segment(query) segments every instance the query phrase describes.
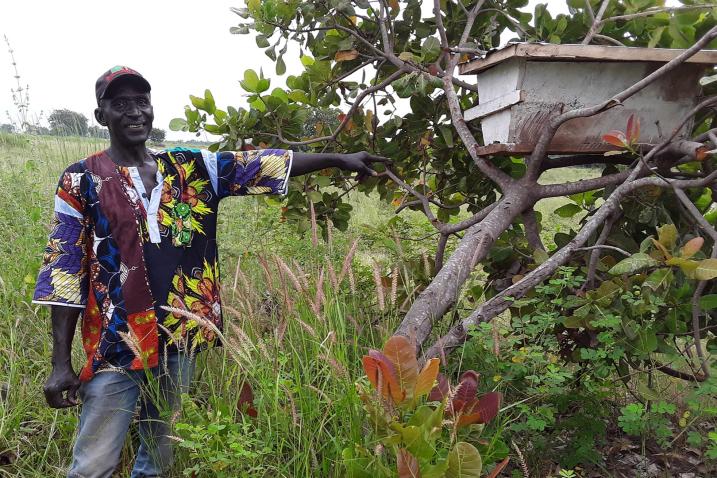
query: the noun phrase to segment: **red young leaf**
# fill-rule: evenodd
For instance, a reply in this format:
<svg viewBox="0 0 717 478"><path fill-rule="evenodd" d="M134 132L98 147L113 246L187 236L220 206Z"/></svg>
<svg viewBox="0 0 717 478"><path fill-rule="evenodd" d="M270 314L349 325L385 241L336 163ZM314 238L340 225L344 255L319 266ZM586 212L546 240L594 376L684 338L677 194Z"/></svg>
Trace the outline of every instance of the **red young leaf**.
<svg viewBox="0 0 717 478"><path fill-rule="evenodd" d="M431 391L428 397L428 401L441 401L448 395L449 391L449 383L447 379L443 374L439 373L437 377L437 383L435 387Z"/></svg>
<svg viewBox="0 0 717 478"><path fill-rule="evenodd" d="M477 410L481 416L481 420L480 423L487 423L496 417L499 411L502 394L498 392L490 392L480 397L478 405L473 411Z"/></svg>
<svg viewBox="0 0 717 478"><path fill-rule="evenodd" d="M473 370L469 370L462 374L461 376L454 395L454 401L459 400L467 403L472 401L476 398L479 374Z"/></svg>
<svg viewBox="0 0 717 478"><path fill-rule="evenodd" d="M240 391L238 400L237 405L239 412L244 413L255 419L258 415L257 411L253 405L253 392L251 387L249 383L245 381L242 385Z"/></svg>
<svg viewBox="0 0 717 478"><path fill-rule="evenodd" d="M602 139L606 142L615 146L622 148L626 146L626 139L623 133L618 131L611 131L611 132L602 136Z"/></svg>
<svg viewBox="0 0 717 478"><path fill-rule="evenodd" d="M695 151L695 159L698 161L703 161L707 156L709 152L708 148L704 146L700 146L702 147L698 147Z"/></svg>
<svg viewBox="0 0 717 478"><path fill-rule="evenodd" d="M399 449L397 452L397 458L398 478L420 478L420 474L419 463L416 457L411 454L407 449Z"/></svg>

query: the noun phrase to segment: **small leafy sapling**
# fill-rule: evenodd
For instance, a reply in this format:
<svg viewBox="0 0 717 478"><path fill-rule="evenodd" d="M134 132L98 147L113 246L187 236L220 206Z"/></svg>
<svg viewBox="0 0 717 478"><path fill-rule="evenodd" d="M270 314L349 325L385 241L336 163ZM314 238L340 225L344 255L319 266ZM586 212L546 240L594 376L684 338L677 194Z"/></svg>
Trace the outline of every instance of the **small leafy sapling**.
<svg viewBox="0 0 717 478"><path fill-rule="evenodd" d="M464 372L456 385L452 386L446 377L439 373L439 358L429 359L420 370L416 356L416 346L403 336L393 336L386 343L382 351L371 350L362 358L363 366L371 388L358 384L359 393L371 422L372 442L381 450L389 449L394 453L370 453L367 448L357 444L344 450L344 458L349 477L387 476L435 478L470 478L482 476L483 458L478 448L465 440L468 435L481 435L483 425L495 418L500 409L501 393L490 392L478 397L478 373L471 371ZM496 457L504 459L486 476L495 477L508 463L508 457ZM478 445L484 447L490 442L478 440Z"/></svg>

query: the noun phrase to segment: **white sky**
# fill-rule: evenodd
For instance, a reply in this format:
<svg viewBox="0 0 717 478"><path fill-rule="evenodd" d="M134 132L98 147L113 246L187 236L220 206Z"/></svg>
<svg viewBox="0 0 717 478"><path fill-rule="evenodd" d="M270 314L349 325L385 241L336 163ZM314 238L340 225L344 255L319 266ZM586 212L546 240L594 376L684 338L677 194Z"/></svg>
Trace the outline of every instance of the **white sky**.
<svg viewBox="0 0 717 478"><path fill-rule="evenodd" d="M30 111L36 115L43 111L46 117L53 109L65 108L80 112L94 122L93 111L95 107L94 82L100 74L115 65L126 65L139 71L152 84L152 98L155 111L155 126L168 131L168 138L182 138L168 129L168 122L175 117L183 117L183 109L190 94L202 95L206 87L212 91L219 106L244 105L243 92L238 83L245 69L263 69L266 76L272 78L272 87L284 85L285 77L303 71L296 54L286 54L287 73L280 79L275 75L274 64L255 44L254 35L231 35L228 29L243 20L229 11L229 7L244 7L244 0L210 0L202 2L194 0L127 0L116 2L81 0L62 1L44 0L3 0L0 6L0 38L4 33L11 42L23 86L30 84ZM8 122L5 111L14 111L10 89L16 87L10 57L4 42L0 44L0 123ZM566 11L565 0L546 0L554 14ZM532 12L537 0L532 0L526 10ZM432 3L425 0L424 10L430 11Z"/></svg>

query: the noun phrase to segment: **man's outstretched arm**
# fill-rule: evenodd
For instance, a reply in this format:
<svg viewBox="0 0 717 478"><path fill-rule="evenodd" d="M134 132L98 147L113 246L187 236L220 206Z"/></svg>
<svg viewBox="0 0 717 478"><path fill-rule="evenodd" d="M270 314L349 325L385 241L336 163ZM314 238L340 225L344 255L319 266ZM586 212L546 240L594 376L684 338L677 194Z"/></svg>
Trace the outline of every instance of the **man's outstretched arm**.
<svg viewBox="0 0 717 478"><path fill-rule="evenodd" d="M78 404L77 392L80 385L80 381L72 366L71 359L71 348L78 318L83 309L73 307L53 305L51 309L52 333L53 338L52 359L52 371L44 386L44 392L48 405L53 408L65 408L74 406Z"/></svg>
<svg viewBox="0 0 717 478"><path fill-rule="evenodd" d="M323 169L336 167L347 171L358 172L357 180L361 180L368 176L376 175L376 172L369 166L375 162L387 163L389 159L379 156L373 155L364 151L362 152L344 154L338 153L315 153L293 152L293 159L290 176L299 176Z"/></svg>

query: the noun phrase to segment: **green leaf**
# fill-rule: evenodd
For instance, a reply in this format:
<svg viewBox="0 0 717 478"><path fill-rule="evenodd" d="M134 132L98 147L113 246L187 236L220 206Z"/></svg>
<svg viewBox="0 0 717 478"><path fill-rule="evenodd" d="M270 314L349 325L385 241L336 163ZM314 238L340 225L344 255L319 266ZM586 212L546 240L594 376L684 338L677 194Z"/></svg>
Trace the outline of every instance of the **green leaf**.
<svg viewBox="0 0 717 478"><path fill-rule="evenodd" d="M453 130L451 127L442 125L439 128L447 147L449 148L453 148L454 146L453 135Z"/></svg>
<svg viewBox="0 0 717 478"><path fill-rule="evenodd" d="M717 277L717 259L704 259L706 260L698 261L698 265L694 273L696 279L701 280L709 280L713 279Z"/></svg>
<svg viewBox="0 0 717 478"><path fill-rule="evenodd" d="M315 63L315 59L311 57L306 55L302 55L300 58L301 63L306 67L313 65Z"/></svg>
<svg viewBox="0 0 717 478"><path fill-rule="evenodd" d="M669 252L673 249L677 241L678 233L676 226L673 224L666 224L658 229L658 240Z"/></svg>
<svg viewBox="0 0 717 478"><path fill-rule="evenodd" d="M412 52L404 51L405 52L401 52L398 57L402 60L405 61L414 61L414 56Z"/></svg>
<svg viewBox="0 0 717 478"><path fill-rule="evenodd" d="M710 310L717 309L717 294L709 294L701 297L700 302L700 306L702 310L706 311Z"/></svg>
<svg viewBox="0 0 717 478"><path fill-rule="evenodd" d="M642 285L652 290L653 291L657 291L660 287L668 288L673 279L674 275L671 269L667 268L661 268L652 272L645 280Z"/></svg>
<svg viewBox="0 0 717 478"><path fill-rule="evenodd" d="M259 34L255 38L257 46L260 48L266 48L270 46L270 43L268 39L265 35Z"/></svg>
<svg viewBox="0 0 717 478"><path fill-rule="evenodd" d="M279 55L279 56L276 63L276 74L279 75L284 75L286 71L286 65L283 59L283 55Z"/></svg>
<svg viewBox="0 0 717 478"><path fill-rule="evenodd" d="M576 204L568 203L556 209L554 213L561 217L565 218L569 218L574 216L584 210Z"/></svg>
<svg viewBox="0 0 717 478"><path fill-rule="evenodd" d="M244 77L243 81L240 81L240 84L245 91L254 93L258 92L257 89L260 80L259 77L254 70L250 69L244 72Z"/></svg>
<svg viewBox="0 0 717 478"><path fill-rule="evenodd" d="M188 126L187 122L185 119L181 118L174 118L170 121L169 126L170 130L175 131L186 131Z"/></svg>
<svg viewBox="0 0 717 478"><path fill-rule="evenodd" d="M249 32L249 27L246 25L238 25L240 26L235 26L230 28L230 33L233 34L248 34Z"/></svg>
<svg viewBox="0 0 717 478"><path fill-rule="evenodd" d="M717 75L712 75L710 76L706 76L700 79L698 83L702 86L705 86L715 82L717 82Z"/></svg>
<svg viewBox="0 0 717 478"><path fill-rule="evenodd" d="M211 92L209 89L205 89L204 102L204 110L210 114L214 114L216 110L216 106L215 101Z"/></svg>
<svg viewBox="0 0 717 478"><path fill-rule="evenodd" d="M637 253L621 261L610 269L609 273L613 275L632 274L646 268L653 267L660 265L660 262L659 262L647 254L643 253Z"/></svg>
<svg viewBox="0 0 717 478"><path fill-rule="evenodd" d="M190 100L192 104L195 108L203 110L206 108L205 101L203 98L200 98L193 95L190 95Z"/></svg>
<svg viewBox="0 0 717 478"><path fill-rule="evenodd" d="M657 349L657 339L656 335L654 331L650 329L643 329L638 332L637 337L633 343L638 353L644 356L646 356L653 352Z"/></svg>
<svg viewBox="0 0 717 478"><path fill-rule="evenodd" d="M538 265L539 265L543 263L549 259L548 253L545 251L541 249L535 249L532 254L533 258Z"/></svg>
<svg viewBox="0 0 717 478"><path fill-rule="evenodd" d="M482 461L481 456L477 449L471 444L464 442L458 442L448 455L448 468L445 474L445 478L480 478L482 469Z"/></svg>
<svg viewBox="0 0 717 478"><path fill-rule="evenodd" d="M438 56L440 52L440 41L435 37L427 37L424 41L421 47L421 51L425 61L430 62L434 61Z"/></svg>

